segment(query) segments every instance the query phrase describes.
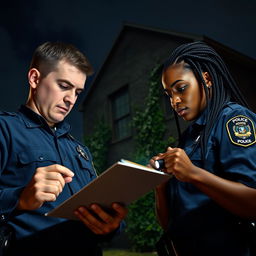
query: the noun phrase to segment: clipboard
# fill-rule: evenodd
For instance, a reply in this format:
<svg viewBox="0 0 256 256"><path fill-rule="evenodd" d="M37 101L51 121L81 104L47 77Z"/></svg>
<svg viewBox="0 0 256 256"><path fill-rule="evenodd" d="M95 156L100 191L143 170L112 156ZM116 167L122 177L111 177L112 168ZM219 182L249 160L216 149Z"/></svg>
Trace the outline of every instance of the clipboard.
<svg viewBox="0 0 256 256"><path fill-rule="evenodd" d="M152 190L158 185L169 180L172 176L166 173L126 160L121 160L110 167L95 179L69 198L54 209L44 215L49 216L77 220L77 217L73 214L74 210L81 206L89 207L93 203L99 204L103 208L106 210L111 210L111 206L113 202L116 202L126 206Z"/></svg>

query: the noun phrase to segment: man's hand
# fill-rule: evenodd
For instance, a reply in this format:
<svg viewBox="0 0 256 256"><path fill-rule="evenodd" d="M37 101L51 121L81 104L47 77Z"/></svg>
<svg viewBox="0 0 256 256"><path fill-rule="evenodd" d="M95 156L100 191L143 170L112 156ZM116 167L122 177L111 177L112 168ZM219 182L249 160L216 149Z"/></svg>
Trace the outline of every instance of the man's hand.
<svg viewBox="0 0 256 256"><path fill-rule="evenodd" d="M55 201L58 196L62 191L65 184L71 182L74 175L72 171L65 167L61 165L56 164L48 166L37 168L35 173L28 185L24 189L21 194L17 208L20 210L33 210L41 207L44 202L49 201Z"/></svg>
<svg viewBox="0 0 256 256"><path fill-rule="evenodd" d="M108 234L117 229L119 226L122 220L126 217L128 210L124 207L119 204L115 203L113 203L112 208L114 210L112 215L103 210L100 206L96 204L92 204L90 208L90 210L85 207L79 207L74 213L93 233L103 235Z"/></svg>

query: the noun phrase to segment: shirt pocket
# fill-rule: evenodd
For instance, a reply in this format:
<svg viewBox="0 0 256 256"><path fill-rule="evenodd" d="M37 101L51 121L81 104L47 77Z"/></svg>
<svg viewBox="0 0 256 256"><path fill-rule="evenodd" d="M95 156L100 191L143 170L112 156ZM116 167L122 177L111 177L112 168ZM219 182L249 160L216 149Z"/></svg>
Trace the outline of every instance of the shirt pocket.
<svg viewBox="0 0 256 256"><path fill-rule="evenodd" d="M18 152L17 159L17 169L19 170L18 175L19 176L23 176L23 180L27 182L29 181L35 172L37 168L52 165L57 163L56 158L57 157L53 154L54 153L49 151L35 150L27 150L19 153Z"/></svg>
<svg viewBox="0 0 256 256"><path fill-rule="evenodd" d="M206 154L205 163L203 163L203 159L200 146L190 157L190 159L194 165L198 166L198 167L206 169L209 172L213 173L215 168L215 166L217 163L215 155L216 153L214 149L215 148L207 148Z"/></svg>
<svg viewBox="0 0 256 256"><path fill-rule="evenodd" d="M36 150L30 150L28 151L24 151L19 153L18 156L18 163L21 167L31 165L35 165L38 167L46 166L54 164L58 161L56 161L56 156L54 156L52 152L48 151Z"/></svg>
<svg viewBox="0 0 256 256"><path fill-rule="evenodd" d="M191 162L195 165L199 167L202 167L203 165L202 157L201 154L201 150L198 146L197 148L190 157Z"/></svg>

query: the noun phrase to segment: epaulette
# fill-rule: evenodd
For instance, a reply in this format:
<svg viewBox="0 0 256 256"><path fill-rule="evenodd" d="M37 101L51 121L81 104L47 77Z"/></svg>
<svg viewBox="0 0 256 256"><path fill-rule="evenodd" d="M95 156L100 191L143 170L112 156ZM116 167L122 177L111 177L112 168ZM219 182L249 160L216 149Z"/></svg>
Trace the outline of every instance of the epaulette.
<svg viewBox="0 0 256 256"><path fill-rule="evenodd" d="M86 147L86 146L74 137L69 133L68 132L67 136L69 139L79 144L84 147Z"/></svg>
<svg viewBox="0 0 256 256"><path fill-rule="evenodd" d="M17 116L17 113L15 112L1 111L0 110L0 115L7 116Z"/></svg>
<svg viewBox="0 0 256 256"><path fill-rule="evenodd" d="M67 135L68 138L74 141L76 141L76 140L69 132Z"/></svg>

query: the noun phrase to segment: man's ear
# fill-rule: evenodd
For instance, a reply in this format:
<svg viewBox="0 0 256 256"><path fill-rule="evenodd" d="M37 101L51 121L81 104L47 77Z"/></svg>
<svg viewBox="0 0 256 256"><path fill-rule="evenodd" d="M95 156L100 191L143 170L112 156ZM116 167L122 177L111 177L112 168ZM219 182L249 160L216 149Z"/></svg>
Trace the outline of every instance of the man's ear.
<svg viewBox="0 0 256 256"><path fill-rule="evenodd" d="M205 82L208 88L210 88L212 85L212 81L211 77L208 72L203 72L202 74Z"/></svg>
<svg viewBox="0 0 256 256"><path fill-rule="evenodd" d="M29 70L28 75L28 80L31 87L31 88L35 89L37 86L39 82L40 76L41 75L40 72L35 68L33 68Z"/></svg>

